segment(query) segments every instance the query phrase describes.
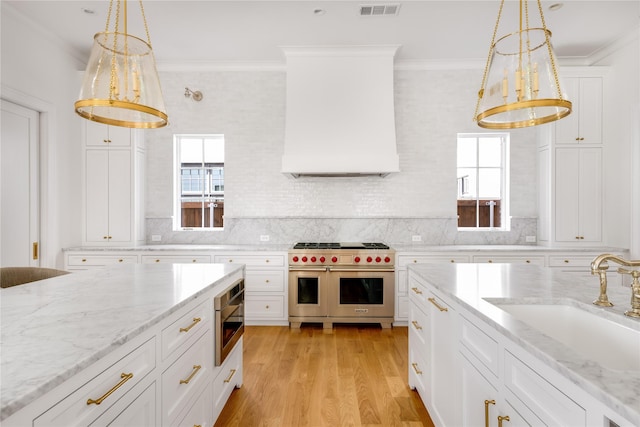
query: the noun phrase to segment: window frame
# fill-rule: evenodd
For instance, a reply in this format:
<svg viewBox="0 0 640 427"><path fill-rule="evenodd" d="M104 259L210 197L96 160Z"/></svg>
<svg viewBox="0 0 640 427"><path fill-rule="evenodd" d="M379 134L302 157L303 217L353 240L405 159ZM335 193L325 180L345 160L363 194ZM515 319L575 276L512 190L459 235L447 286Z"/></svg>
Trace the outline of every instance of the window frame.
<svg viewBox="0 0 640 427"><path fill-rule="evenodd" d="M225 139L224 134L173 134L173 192L172 196L173 200L173 231L222 231L225 226L217 227L213 226L207 227L182 227L182 205L184 196L182 178L183 165L180 153L180 143L186 139L203 139L201 140L214 139L221 140L224 150ZM226 176L225 165L225 161L221 162L214 162L210 164L203 162L201 166L191 168L203 171L210 169L222 168L222 190L210 191L206 191L208 184L203 187L200 199L221 196L223 201L225 200L224 180ZM193 164L188 162L184 164Z"/></svg>
<svg viewBox="0 0 640 427"><path fill-rule="evenodd" d="M476 226L472 227L463 227L457 226L458 231L510 231L510 132L471 132L469 133L458 133L456 140L456 177L457 181L456 196L456 215L459 200L476 200ZM478 171L483 168L479 164L480 159L479 152L479 145L482 138L499 138L501 147L500 174L500 227L483 227L479 226L479 202L482 198L479 191L480 185L479 179L476 179L475 198L464 199L459 198L461 186L463 190L465 185L464 180L461 182L458 171L462 168L468 169L472 168L476 170L476 176L479 176ZM471 167L463 166L458 166L458 146L460 138L471 138L475 139L476 155L475 166Z"/></svg>

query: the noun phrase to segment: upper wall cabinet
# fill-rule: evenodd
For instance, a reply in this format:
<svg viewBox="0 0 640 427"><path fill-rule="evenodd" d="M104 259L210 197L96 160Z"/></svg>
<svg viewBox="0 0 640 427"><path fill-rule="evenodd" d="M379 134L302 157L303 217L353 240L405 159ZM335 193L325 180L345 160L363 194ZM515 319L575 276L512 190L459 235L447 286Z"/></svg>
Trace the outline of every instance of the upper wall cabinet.
<svg viewBox="0 0 640 427"><path fill-rule="evenodd" d="M572 113L563 119L555 122L555 143L560 144L602 144L602 119L603 85L602 77L567 77L563 79L569 99L573 105Z"/></svg>
<svg viewBox="0 0 640 427"><path fill-rule="evenodd" d="M83 238L85 245L133 245L144 241L144 211L143 185L144 175L144 150L141 131L104 125L84 120L83 124L85 128L84 165L83 217L84 221Z"/></svg>

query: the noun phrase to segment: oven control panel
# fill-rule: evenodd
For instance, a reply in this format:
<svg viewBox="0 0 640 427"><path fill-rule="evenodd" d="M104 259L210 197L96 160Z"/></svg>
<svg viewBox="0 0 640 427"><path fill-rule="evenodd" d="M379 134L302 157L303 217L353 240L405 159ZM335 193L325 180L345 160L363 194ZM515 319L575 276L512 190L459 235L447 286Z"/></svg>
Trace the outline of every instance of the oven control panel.
<svg viewBox="0 0 640 427"><path fill-rule="evenodd" d="M371 265L394 266L395 253L392 251L360 251L353 253L329 252L330 253L314 252L303 252L301 253L293 252L289 254L289 265L322 266L340 265L347 266L356 266L360 265L364 266Z"/></svg>

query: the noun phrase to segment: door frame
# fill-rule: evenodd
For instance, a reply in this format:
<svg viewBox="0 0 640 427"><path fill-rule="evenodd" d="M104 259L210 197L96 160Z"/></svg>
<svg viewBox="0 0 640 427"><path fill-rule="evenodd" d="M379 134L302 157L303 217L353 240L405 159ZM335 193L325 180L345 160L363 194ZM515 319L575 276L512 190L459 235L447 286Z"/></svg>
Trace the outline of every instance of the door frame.
<svg viewBox="0 0 640 427"><path fill-rule="evenodd" d="M29 109L39 112L39 159L40 175L39 179L40 197L39 210L40 232L39 255L40 266L56 268L56 253L55 249L58 245L57 227L52 226L57 223L57 211L53 202L58 199L55 173L55 153L54 144L56 132L56 108L50 103L5 85L1 83L0 88L1 98L5 100Z"/></svg>

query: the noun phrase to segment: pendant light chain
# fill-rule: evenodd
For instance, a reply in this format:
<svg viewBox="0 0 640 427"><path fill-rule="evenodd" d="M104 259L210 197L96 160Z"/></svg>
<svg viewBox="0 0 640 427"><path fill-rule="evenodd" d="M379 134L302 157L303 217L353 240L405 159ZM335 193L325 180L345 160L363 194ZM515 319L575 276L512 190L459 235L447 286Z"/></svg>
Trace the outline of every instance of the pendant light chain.
<svg viewBox="0 0 640 427"><path fill-rule="evenodd" d="M564 99L562 92L561 92L559 79L556 66L552 52L551 44L549 38L550 31L548 31L546 25L541 4L541 0L537 0L538 7L540 15L548 51L549 52L551 67L553 72L555 85L556 85L556 90L560 99Z"/></svg>
<svg viewBox="0 0 640 427"><path fill-rule="evenodd" d="M497 18L494 28L487 60L484 70L482 79L481 88L478 93L478 98L473 119L475 122L478 114L480 103L484 95L485 86L489 68L491 61L492 56L492 52L495 48L495 41L503 8L504 4L504 0L501 0Z"/></svg>
<svg viewBox="0 0 640 427"><path fill-rule="evenodd" d="M143 5L142 0L139 0L140 8L146 35L147 37L147 43L148 43L150 47L152 47L149 29L148 28L147 22Z"/></svg>

